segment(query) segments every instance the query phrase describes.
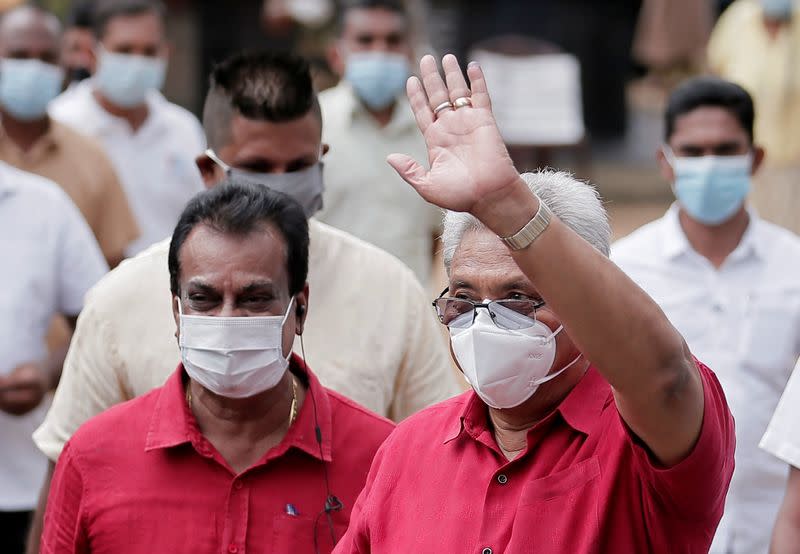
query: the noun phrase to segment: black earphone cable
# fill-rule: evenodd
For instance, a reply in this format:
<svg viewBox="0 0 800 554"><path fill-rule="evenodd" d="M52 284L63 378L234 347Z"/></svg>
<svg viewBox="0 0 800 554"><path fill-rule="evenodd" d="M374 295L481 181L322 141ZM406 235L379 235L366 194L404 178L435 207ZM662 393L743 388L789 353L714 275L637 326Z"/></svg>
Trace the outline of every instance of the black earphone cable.
<svg viewBox="0 0 800 554"><path fill-rule="evenodd" d="M318 445L323 472L323 477L325 486L326 498L324 507L317 515L314 522L314 545L315 553L319 554L317 535L317 527L320 517L324 514L327 520L333 546L337 543L331 512L339 511L343 509L343 504L336 496L331 493L327 464L324 458L322 443L322 435L317 414L317 407L313 391L309 385L308 390L311 399L313 408L315 427L314 426L315 438ZM301 333L300 338L301 351L304 369L307 375L309 375L304 348L303 337Z"/></svg>

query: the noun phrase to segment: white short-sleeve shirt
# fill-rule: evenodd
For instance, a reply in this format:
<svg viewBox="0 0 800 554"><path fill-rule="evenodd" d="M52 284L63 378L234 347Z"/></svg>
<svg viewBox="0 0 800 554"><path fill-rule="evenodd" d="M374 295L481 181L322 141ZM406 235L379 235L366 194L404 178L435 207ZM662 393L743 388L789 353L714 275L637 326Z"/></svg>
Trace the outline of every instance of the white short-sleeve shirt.
<svg viewBox="0 0 800 554"><path fill-rule="evenodd" d="M95 99L91 81L87 80L69 89L51 103L49 110L52 117L97 140L104 147L120 179L141 232L140 237L128 246L126 255L133 255L171 234L187 201L204 188L201 177L194 160L205 148L205 137L200 123L189 111L167 101L158 91L151 92L147 100L149 115L141 127L134 132L126 121L107 112Z"/></svg>
<svg viewBox="0 0 800 554"><path fill-rule="evenodd" d="M800 238L788 231L760 219L752 212L749 225L739 245L718 269L691 247L680 225L678 205L673 205L662 218L641 228L612 246L612 259L660 305L672 323L684 337L693 354L710 367L718 376L736 422L736 467L727 498L726 507L711 549L712 553L740 554L767 553L771 531L784 491L787 475L786 465L761 450L758 445L800 352Z"/></svg>
<svg viewBox="0 0 800 554"><path fill-rule="evenodd" d="M80 312L85 293L108 269L91 231L75 205L56 183L0 162L0 256L8 266L0 275L2 293L0 297L0 374L8 375L20 364L43 361L47 355L45 336L52 317L58 313L74 317ZM30 436L44 418L48 403L23 416L13 416L0 411L0 511L30 510L35 506L46 468L46 459L36 448Z"/></svg>
<svg viewBox="0 0 800 554"><path fill-rule="evenodd" d="M782 461L800 469L800 359L794 370L761 442L762 448Z"/></svg>

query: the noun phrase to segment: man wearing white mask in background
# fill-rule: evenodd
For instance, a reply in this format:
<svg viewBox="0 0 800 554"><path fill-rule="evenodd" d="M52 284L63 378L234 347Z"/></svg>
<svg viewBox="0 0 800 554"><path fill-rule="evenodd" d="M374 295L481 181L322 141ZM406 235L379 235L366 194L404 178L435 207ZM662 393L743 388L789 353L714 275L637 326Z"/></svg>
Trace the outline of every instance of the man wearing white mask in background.
<svg viewBox="0 0 800 554"><path fill-rule="evenodd" d="M325 183L324 206L318 217L322 221L372 243L396 256L413 270L423 284L428 284L431 274L435 238L440 232L441 212L408 189L384 160L388 154L401 150L423 159L426 151L424 141L417 129L412 112L404 95L405 82L410 74L412 50L410 42L409 16L401 2L390 0L351 0L344 3L338 22L338 37L329 50L329 64L343 79L337 86L321 93L319 97L323 119L323 141L331 147L325 159Z"/></svg>
<svg viewBox="0 0 800 554"><path fill-rule="evenodd" d="M94 76L72 87L50 105L51 116L99 140L112 160L124 187L141 232L141 236L128 247L126 254L132 255L170 234L187 200L203 189L201 178L194 164L195 154L205 148L203 132L198 120L186 110L167 101L159 92L165 78L168 49L165 37L165 8L159 0L99 0L94 9L97 65Z"/></svg>
<svg viewBox="0 0 800 554"><path fill-rule="evenodd" d="M47 178L59 184L77 206L91 228L108 264L113 267L123 259L126 246L138 236L138 229L124 192L110 161L100 145L95 141L48 117L47 105L60 93L65 71L58 66L61 26L53 14L32 6L21 6L5 14L0 24L0 160L21 169Z"/></svg>
<svg viewBox="0 0 800 554"><path fill-rule="evenodd" d="M788 379L800 351L800 240L793 234L763 220L744 203L751 187L750 180L764 158L764 150L753 143L754 108L750 95L738 85L715 77L699 77L682 84L670 96L665 117L665 143L658 155L662 176L671 183L677 201L662 218L641 228L612 246L612 259L658 302L668 317L685 338L693 353L715 368L736 421L736 466L722 519L711 548L711 553L760 554L767 552L772 526L785 488L788 467L757 447Z"/></svg>

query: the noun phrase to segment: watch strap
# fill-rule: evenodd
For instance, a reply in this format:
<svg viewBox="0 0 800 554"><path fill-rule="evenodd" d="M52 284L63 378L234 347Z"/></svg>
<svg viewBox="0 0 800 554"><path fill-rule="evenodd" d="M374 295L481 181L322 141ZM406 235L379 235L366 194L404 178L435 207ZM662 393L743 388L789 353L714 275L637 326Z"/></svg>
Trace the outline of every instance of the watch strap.
<svg viewBox="0 0 800 554"><path fill-rule="evenodd" d="M540 198L539 203L539 208L531 220L519 231L513 235L508 237L501 237L501 240L512 250L520 250L526 248L540 236L548 226L552 217L552 213L546 204Z"/></svg>

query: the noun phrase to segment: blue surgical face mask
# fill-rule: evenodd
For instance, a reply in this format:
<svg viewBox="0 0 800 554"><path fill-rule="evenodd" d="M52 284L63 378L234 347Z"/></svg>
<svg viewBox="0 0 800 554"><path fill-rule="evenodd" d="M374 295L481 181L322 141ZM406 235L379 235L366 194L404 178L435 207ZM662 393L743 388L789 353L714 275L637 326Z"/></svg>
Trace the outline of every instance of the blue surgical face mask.
<svg viewBox="0 0 800 554"><path fill-rule="evenodd" d="M18 120L29 121L39 119L45 116L49 102L60 93L64 78L63 70L57 66L34 59L15 59L5 58L0 61L0 102L7 113Z"/></svg>
<svg viewBox="0 0 800 554"><path fill-rule="evenodd" d="M403 91L409 74L409 65L406 57L400 54L377 52L361 52L351 54L347 57L344 77L352 86L356 94L368 108L376 110L385 108L392 104Z"/></svg>
<svg viewBox="0 0 800 554"><path fill-rule="evenodd" d="M794 1L792 0L760 0L763 12L763 13L767 18L775 20L785 20L790 19L792 14Z"/></svg>
<svg viewBox="0 0 800 554"><path fill-rule="evenodd" d="M718 225L730 219L742 205L750 189L752 161L752 154L728 156L675 157L670 148L665 146L663 151L675 174L673 190L679 203L690 217L706 225Z"/></svg>
<svg viewBox="0 0 800 554"><path fill-rule="evenodd" d="M101 94L114 104L123 108L131 108L143 104L146 100L147 94L151 91L160 89L163 85L166 72L166 61L162 58L109 52L101 49L99 54L97 68L93 80L95 85Z"/></svg>

